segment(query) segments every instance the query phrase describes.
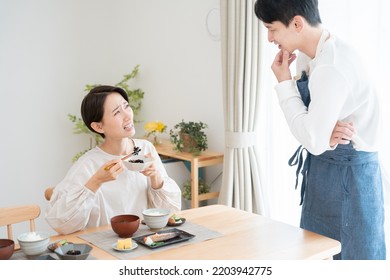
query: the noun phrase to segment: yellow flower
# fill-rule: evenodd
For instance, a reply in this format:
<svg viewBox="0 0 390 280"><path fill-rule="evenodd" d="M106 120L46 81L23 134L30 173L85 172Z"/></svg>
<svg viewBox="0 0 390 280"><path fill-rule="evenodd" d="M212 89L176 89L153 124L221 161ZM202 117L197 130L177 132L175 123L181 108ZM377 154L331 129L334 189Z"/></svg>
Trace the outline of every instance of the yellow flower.
<svg viewBox="0 0 390 280"><path fill-rule="evenodd" d="M144 126L144 128L148 135L150 135L157 132L164 133L167 127L164 123L160 122L147 122Z"/></svg>
<svg viewBox="0 0 390 280"><path fill-rule="evenodd" d="M156 123L154 122L147 122L144 126L145 131L150 132L152 132L156 130Z"/></svg>
<svg viewBox="0 0 390 280"><path fill-rule="evenodd" d="M156 125L156 131L161 132L161 133L165 131L166 127L166 126L165 124L161 122L157 122Z"/></svg>

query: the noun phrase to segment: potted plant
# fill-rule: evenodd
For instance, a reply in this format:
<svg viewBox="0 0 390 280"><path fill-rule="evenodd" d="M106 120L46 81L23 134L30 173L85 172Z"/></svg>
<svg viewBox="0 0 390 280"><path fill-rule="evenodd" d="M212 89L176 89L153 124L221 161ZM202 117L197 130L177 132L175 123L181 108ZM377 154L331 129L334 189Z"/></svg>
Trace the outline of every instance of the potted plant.
<svg viewBox="0 0 390 280"><path fill-rule="evenodd" d="M185 200L191 201L192 198L191 193L191 180L187 180L183 185L183 188L182 195ZM201 178L199 178L198 183L199 185L198 190L198 194L204 194L210 192L210 186Z"/></svg>
<svg viewBox="0 0 390 280"><path fill-rule="evenodd" d="M175 149L181 152L189 152L195 155L199 155L203 151L205 151L208 147L207 139L207 135L205 134L204 129L208 127L206 123L200 122L192 122L194 121L185 122L183 119L181 122L176 124L173 129L169 131L171 141L174 145Z"/></svg>
<svg viewBox="0 0 390 280"><path fill-rule="evenodd" d="M140 89L129 89L129 81L134 78L138 75L139 65L136 65L130 74L124 75L122 80L114 86L120 87L126 91L129 101L129 103L134 113L134 116L137 116L141 108L143 97L144 99L144 92ZM89 150L93 148L93 147L102 143L103 139L100 135L89 130L84 123L81 117L76 116L68 113L69 120L74 123L73 134L86 134L90 136L90 148L76 154L72 159L73 162L77 161L79 157L80 157ZM95 87L99 84L90 85L86 84L85 91L88 92ZM134 122L138 122L137 120Z"/></svg>

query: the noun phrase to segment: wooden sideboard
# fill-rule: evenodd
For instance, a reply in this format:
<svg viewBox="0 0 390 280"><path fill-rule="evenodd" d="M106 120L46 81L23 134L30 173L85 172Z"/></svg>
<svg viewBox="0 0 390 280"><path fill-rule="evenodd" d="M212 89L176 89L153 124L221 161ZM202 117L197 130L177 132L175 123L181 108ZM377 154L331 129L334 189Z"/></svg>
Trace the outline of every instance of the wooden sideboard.
<svg viewBox="0 0 390 280"><path fill-rule="evenodd" d="M181 152L175 150L173 144L171 144L169 140L163 140L161 144L155 146L156 149L159 155L170 158L187 161L191 163L191 204L192 208L197 208L199 205L199 201L207 200L209 199L218 198L220 192L211 192L204 194L198 195L199 182L199 168L210 166L218 164L222 164L224 156L223 153L215 152L208 150L202 152L199 156L195 156L191 153Z"/></svg>

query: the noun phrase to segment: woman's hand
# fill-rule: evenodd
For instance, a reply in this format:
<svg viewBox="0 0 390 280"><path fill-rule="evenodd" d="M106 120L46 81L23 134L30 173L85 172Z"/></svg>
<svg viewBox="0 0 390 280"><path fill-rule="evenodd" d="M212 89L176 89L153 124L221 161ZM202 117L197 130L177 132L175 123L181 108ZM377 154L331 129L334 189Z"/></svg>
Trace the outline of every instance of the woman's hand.
<svg viewBox="0 0 390 280"><path fill-rule="evenodd" d="M284 50L280 50L277 54L275 58L271 67L279 83L284 81L287 80L291 80L292 78L291 73L289 67L292 62L296 59L296 55L294 54L290 54L288 51Z"/></svg>
<svg viewBox="0 0 390 280"><path fill-rule="evenodd" d="M88 188L95 192L100 188L101 184L105 183L106 182L116 180L120 173L122 173L124 169L124 166L121 159L115 159L109 161L96 171L96 173L89 179L85 185Z"/></svg>
<svg viewBox="0 0 390 280"><path fill-rule="evenodd" d="M154 162L145 169L139 172L148 177L150 177L151 183L151 187L154 189L158 189L162 187L163 185L163 180L162 180L160 172L157 170L155 162ZM150 153L144 156L148 158L153 158Z"/></svg>
<svg viewBox="0 0 390 280"><path fill-rule="evenodd" d="M330 146L333 147L338 144L349 144L351 140L355 133L355 129L354 128L353 123L349 122L350 123L346 122L338 121L335 126L332 133L330 140Z"/></svg>

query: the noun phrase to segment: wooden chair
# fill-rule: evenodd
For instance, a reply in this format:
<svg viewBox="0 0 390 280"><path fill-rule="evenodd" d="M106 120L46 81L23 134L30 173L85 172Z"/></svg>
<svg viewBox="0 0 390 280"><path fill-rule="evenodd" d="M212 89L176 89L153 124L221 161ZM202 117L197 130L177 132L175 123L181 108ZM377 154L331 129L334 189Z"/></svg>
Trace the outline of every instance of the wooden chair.
<svg viewBox="0 0 390 280"><path fill-rule="evenodd" d="M50 201L51 197L53 193L54 187L48 187L45 189L44 196L47 201Z"/></svg>
<svg viewBox="0 0 390 280"><path fill-rule="evenodd" d="M12 225L17 223L29 221L30 227L30 232L35 231L35 219L39 217L41 212L40 207L34 204L32 205L26 205L3 208L0 208L0 227L7 226L7 233L8 239L13 239Z"/></svg>

